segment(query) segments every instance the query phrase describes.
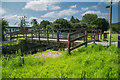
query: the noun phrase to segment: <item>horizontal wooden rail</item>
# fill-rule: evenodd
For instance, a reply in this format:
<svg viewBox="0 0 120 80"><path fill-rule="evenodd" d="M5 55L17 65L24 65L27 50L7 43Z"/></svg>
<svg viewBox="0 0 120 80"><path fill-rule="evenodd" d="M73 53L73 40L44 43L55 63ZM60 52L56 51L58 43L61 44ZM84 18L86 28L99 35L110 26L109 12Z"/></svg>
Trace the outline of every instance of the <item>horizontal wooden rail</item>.
<svg viewBox="0 0 120 80"><path fill-rule="evenodd" d="M83 36L81 36L77 38L69 40L71 41L69 42L75 42L73 41L79 40L87 36L85 35Z"/></svg>
<svg viewBox="0 0 120 80"><path fill-rule="evenodd" d="M87 43L92 42L96 43L95 42L95 36L98 35L98 41L99 39L99 31L101 30L91 29L84 29L86 28L83 29L78 31L68 34L68 53L71 54L70 51L71 51L81 46L85 45L85 47L87 47ZM71 48L71 43L73 43L73 42L81 39L84 38L84 43L81 43L81 44ZM71 39L71 37L74 35L78 35L79 37ZM85 34L81 36L77 34L82 34L83 33ZM89 39L87 38L91 38L91 40L87 40ZM89 32L89 33L88 34L88 32ZM90 36L91 37L89 37L89 36ZM94 39L94 40L93 41L93 39Z"/></svg>
<svg viewBox="0 0 120 80"><path fill-rule="evenodd" d="M77 48L86 44L88 42L84 42L86 43L83 43L70 49L70 51L71 51Z"/></svg>
<svg viewBox="0 0 120 80"><path fill-rule="evenodd" d="M72 33L70 33L70 36L81 33L85 31L87 29L83 29Z"/></svg>

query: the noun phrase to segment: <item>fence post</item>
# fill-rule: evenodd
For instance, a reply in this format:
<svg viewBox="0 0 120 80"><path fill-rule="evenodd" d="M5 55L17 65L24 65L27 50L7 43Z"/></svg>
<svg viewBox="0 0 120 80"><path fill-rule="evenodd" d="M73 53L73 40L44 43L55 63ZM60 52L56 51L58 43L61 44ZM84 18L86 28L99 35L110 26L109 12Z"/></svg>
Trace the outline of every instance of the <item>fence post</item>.
<svg viewBox="0 0 120 80"><path fill-rule="evenodd" d="M100 30L100 35L101 33L100 39L102 39L102 30Z"/></svg>
<svg viewBox="0 0 120 80"><path fill-rule="evenodd" d="M18 39L18 32L17 34L17 41Z"/></svg>
<svg viewBox="0 0 120 80"><path fill-rule="evenodd" d="M47 42L49 42L49 38L48 29L47 30L47 34L46 39L47 37Z"/></svg>
<svg viewBox="0 0 120 80"><path fill-rule="evenodd" d="M26 33L26 41L27 39L27 31Z"/></svg>
<svg viewBox="0 0 120 80"><path fill-rule="evenodd" d="M53 39L53 35L54 31L52 29L52 37Z"/></svg>
<svg viewBox="0 0 120 80"><path fill-rule="evenodd" d="M94 44L95 42L95 29L94 31Z"/></svg>
<svg viewBox="0 0 120 80"><path fill-rule="evenodd" d="M12 38L11 32L11 28L10 31L10 42L11 40L11 36Z"/></svg>
<svg viewBox="0 0 120 80"><path fill-rule="evenodd" d="M37 30L36 32L36 39L37 37Z"/></svg>
<svg viewBox="0 0 120 80"><path fill-rule="evenodd" d="M99 30L97 31L98 35L98 42L99 40Z"/></svg>
<svg viewBox="0 0 120 80"><path fill-rule="evenodd" d="M57 29L57 42L59 42L59 31Z"/></svg>
<svg viewBox="0 0 120 80"><path fill-rule="evenodd" d="M69 55L71 55L70 50L70 34L68 34L68 51Z"/></svg>
<svg viewBox="0 0 120 80"><path fill-rule="evenodd" d="M85 30L85 47L87 47L87 30Z"/></svg>
<svg viewBox="0 0 120 80"><path fill-rule="evenodd" d="M39 38L39 43L40 41L40 31L38 32Z"/></svg>
<svg viewBox="0 0 120 80"><path fill-rule="evenodd" d="M118 36L118 48L120 48L120 33Z"/></svg>
<svg viewBox="0 0 120 80"><path fill-rule="evenodd" d="M33 42L33 32L31 33L32 37L32 44Z"/></svg>

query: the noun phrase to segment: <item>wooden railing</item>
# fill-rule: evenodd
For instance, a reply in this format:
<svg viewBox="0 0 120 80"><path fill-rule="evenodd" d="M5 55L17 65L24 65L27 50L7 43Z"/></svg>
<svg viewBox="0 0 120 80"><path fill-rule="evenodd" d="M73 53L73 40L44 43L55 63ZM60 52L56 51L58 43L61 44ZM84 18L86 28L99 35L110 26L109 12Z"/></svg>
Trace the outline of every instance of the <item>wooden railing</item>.
<svg viewBox="0 0 120 80"><path fill-rule="evenodd" d="M47 40L48 43L49 41L49 39L56 39L57 43L58 41L59 43L60 39L64 39L68 40L68 53L70 54L71 51L81 46L85 45L86 48L87 46L87 44L91 42L94 42L95 44L95 40L99 40L99 34L101 39L102 37L102 32L101 30L91 29L87 29L84 28L80 29L63 29L47 30L49 29L43 30L30 30L32 31L26 30L18 31L7 33L10 34L10 40L14 39L18 38L16 39L23 37L27 40L28 38L32 38L31 39L33 43L34 38L38 38L39 41L41 41L41 38L46 38ZM80 40L85 41L79 45L73 47L70 45L77 41ZM24 36L19 36L19 35L23 35Z"/></svg>
<svg viewBox="0 0 120 80"><path fill-rule="evenodd" d="M85 45L86 48L87 46L87 44L91 42L94 42L94 44L96 39L95 36L98 35L98 41L99 39L99 35L101 32L101 37L102 39L102 34L101 30L89 29L83 29L72 33L70 33L68 35L68 53L71 54L70 52L75 49L81 46ZM84 39L84 42L74 47L71 47L71 44L78 40L82 40L80 39ZM78 34L83 34L83 35L76 38L70 38L73 36ZM91 38L91 40L88 40L88 38Z"/></svg>
<svg viewBox="0 0 120 80"><path fill-rule="evenodd" d="M71 28L73 29L61 29L47 30L49 29L41 30L30 30L32 31L26 30L11 32L6 33L11 37L9 37L11 41L13 39L23 38L23 37L27 39L28 38L32 38L33 41L33 38L40 38L38 39L42 38L46 38L47 40L52 39L57 39L57 42L59 42L59 39L67 39L68 38L67 34L68 36L68 33L74 32L81 29L77 28L79 29L75 28L76 29ZM29 37L28 35L29 33ZM14 37L15 36L17 37Z"/></svg>

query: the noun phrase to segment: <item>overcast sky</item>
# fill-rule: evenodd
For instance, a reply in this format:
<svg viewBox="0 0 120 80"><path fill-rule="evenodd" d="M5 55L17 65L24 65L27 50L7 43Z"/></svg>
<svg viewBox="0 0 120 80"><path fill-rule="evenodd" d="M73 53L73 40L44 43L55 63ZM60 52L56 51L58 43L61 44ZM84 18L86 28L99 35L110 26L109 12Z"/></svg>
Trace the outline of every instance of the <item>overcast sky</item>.
<svg viewBox="0 0 120 80"><path fill-rule="evenodd" d="M14 0L9 0L9 3L8 0L4 0L4 3L2 0L2 4L0 6L0 14L2 14L2 17L6 19L9 23L10 26L18 26L18 24L14 25L17 21L18 23L20 22L19 18L22 16L26 16L27 17L27 21L29 22L33 19L38 19L36 20L40 23L43 20L48 20L52 22L59 18L63 18L69 20L71 17L72 16L81 20L83 15L88 14L88 13L91 14L97 14L99 18L106 18L109 22L109 17L110 11L109 7L108 9L104 8L110 4L109 2L104 2L104 0L101 0L101 2L79 2L80 1L78 0L78 2L73 2L74 1L68 2L62 2L62 0L58 2L58 1L51 2L47 0L36 1L32 1L24 0L24 2L21 0L17 0L20 2L14 2ZM113 17L112 21L113 23L118 22L118 4L119 3L115 2L113 4ZM114 1L118 1L120 0L116 0ZM95 0L91 0L93 1Z"/></svg>

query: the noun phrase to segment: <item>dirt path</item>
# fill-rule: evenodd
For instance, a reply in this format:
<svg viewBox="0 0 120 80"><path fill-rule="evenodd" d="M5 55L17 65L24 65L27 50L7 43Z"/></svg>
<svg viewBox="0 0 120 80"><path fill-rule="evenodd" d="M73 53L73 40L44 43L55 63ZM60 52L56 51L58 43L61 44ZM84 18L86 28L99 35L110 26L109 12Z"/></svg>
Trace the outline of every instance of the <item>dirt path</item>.
<svg viewBox="0 0 120 80"><path fill-rule="evenodd" d="M39 58L44 57L45 58L50 57L51 58L55 58L59 57L62 53L58 51L52 51L50 52L45 53L35 56L35 57Z"/></svg>

